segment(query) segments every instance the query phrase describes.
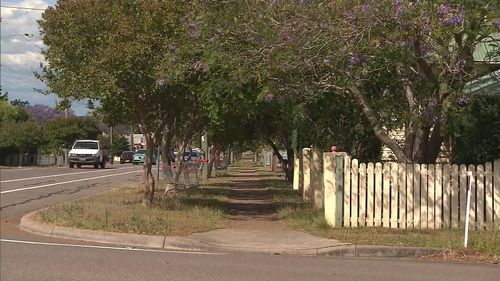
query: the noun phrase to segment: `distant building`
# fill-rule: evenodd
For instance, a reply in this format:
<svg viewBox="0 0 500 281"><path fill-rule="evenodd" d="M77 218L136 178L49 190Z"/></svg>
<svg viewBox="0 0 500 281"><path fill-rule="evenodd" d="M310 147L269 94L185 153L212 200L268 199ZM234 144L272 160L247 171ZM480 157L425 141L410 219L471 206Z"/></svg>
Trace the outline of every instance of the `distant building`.
<svg viewBox="0 0 500 281"><path fill-rule="evenodd" d="M133 134L133 143L134 151L138 149L142 149L146 147L146 140L143 134ZM129 133L128 135L124 135L124 136L128 141L130 145L130 143L131 137Z"/></svg>

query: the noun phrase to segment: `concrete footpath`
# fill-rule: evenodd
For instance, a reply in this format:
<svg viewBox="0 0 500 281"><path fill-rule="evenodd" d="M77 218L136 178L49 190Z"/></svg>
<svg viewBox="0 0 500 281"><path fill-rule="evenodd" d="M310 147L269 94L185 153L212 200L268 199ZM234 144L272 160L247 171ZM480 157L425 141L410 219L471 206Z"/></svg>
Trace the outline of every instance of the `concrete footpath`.
<svg viewBox="0 0 500 281"><path fill-rule="evenodd" d="M396 257L418 256L434 254L442 251L438 249L403 247L368 246L345 243L336 240L316 237L306 233L287 229L279 219L276 207L251 162L247 160L241 163L231 180L234 184L229 195L229 218L230 222L227 228L205 232L183 237L175 236L161 236L130 234L89 230L55 226L41 223L35 219L36 212L28 214L22 218L20 225L22 229L33 233L56 238L65 238L126 246L186 251L244 252L287 255L329 256Z"/></svg>
<svg viewBox="0 0 500 281"><path fill-rule="evenodd" d="M24 230L36 234L56 238L61 238L134 247L184 251L242 252L287 255L321 256L372 257L404 257L429 255L439 253L440 249L408 247L370 246L343 243L336 240L316 237L302 232L292 231L269 232L260 230L238 229L222 229L190 235L185 237L175 236L157 236L98 231L56 226L41 223L34 219L35 212L23 217L19 226Z"/></svg>

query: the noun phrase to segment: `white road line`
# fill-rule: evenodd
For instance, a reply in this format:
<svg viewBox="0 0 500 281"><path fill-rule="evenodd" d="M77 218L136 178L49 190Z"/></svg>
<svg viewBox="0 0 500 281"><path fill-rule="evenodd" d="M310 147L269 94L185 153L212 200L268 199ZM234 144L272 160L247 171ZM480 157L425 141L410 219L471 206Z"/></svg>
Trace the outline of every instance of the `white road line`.
<svg viewBox="0 0 500 281"><path fill-rule="evenodd" d="M22 188L4 191L0 192L0 194L3 194L15 192L29 190L42 188L52 186L65 184L77 182L86 181L90 180L103 178L115 176L142 172L142 170L137 170L139 171L134 171L126 172L115 174L106 175L94 177L81 179L63 182L48 184L37 186Z"/></svg>
<svg viewBox="0 0 500 281"><path fill-rule="evenodd" d="M215 253L195 251L186 251L166 250L148 249L136 248L122 247L100 246L90 245L74 244L52 243L45 242L27 241L22 240L0 239L0 242L10 243L27 244L37 245L56 246L70 247L81 248L91 248L100 249L117 250L126 251L149 252L169 253L184 254L208 255L225 255L222 253Z"/></svg>
<svg viewBox="0 0 500 281"><path fill-rule="evenodd" d="M57 177L70 175L74 175L92 173L96 173L101 172L118 170L125 169L136 168L134 167L125 167L121 168L118 168L110 170L104 170L92 171L78 172L72 173L58 174L50 175L35 177L18 179L14 179L10 180L0 181L0 183L5 183L21 181L36 179L48 178L53 177Z"/></svg>

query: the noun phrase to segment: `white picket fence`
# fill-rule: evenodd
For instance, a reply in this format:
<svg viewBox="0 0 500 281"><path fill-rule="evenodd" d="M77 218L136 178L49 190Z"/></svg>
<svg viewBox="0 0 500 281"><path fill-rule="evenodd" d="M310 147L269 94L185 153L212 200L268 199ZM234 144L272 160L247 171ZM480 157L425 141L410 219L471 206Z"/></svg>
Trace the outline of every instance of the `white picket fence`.
<svg viewBox="0 0 500 281"><path fill-rule="evenodd" d="M483 165L417 164L408 164L391 162L379 163L361 163L344 153L324 153L323 158L323 171L314 171L314 163L308 164L305 156L304 164L299 166L309 171L302 171L303 184L296 189L303 189L304 199L315 203L317 207L324 207L327 220L334 227L354 227L365 226L399 228L412 228L435 229L457 227L465 222L467 190L469 186L468 171L472 173L471 189L470 222L471 226L479 229L500 226L500 159L492 163L488 162ZM322 178L321 184L312 184L315 180L309 178L311 174ZM324 194L321 196L308 196L308 194Z"/></svg>

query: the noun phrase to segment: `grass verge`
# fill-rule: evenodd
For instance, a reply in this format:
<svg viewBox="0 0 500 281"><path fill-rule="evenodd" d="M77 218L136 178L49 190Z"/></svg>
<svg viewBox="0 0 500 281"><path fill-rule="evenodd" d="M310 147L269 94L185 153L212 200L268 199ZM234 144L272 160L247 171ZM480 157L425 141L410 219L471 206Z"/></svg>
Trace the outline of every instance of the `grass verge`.
<svg viewBox="0 0 500 281"><path fill-rule="evenodd" d="M463 229L447 229L435 230L413 229L395 229L376 227L364 227L333 229L327 223L324 217L324 211L315 209L312 205L303 203L300 195L295 190L290 190L288 185L278 184L268 188L274 193L274 202L278 206L280 218L284 220L288 227L297 230L301 230L316 236L333 239L345 242L366 245L401 246L410 247L428 247L449 249L452 255L459 256L466 255L464 256L486 255L489 262L500 262L500 232L495 230L469 231L469 245L466 250L463 246Z"/></svg>
<svg viewBox="0 0 500 281"><path fill-rule="evenodd" d="M53 206L39 212L38 217L43 222L62 226L82 228L94 230L157 235L187 235L198 232L207 231L223 227L226 223L224 213L227 203L227 189L219 187L191 188L179 192L174 196L168 196L159 191L151 208L147 208L142 205L143 190L139 186L127 187L116 188L108 192L83 199Z"/></svg>

